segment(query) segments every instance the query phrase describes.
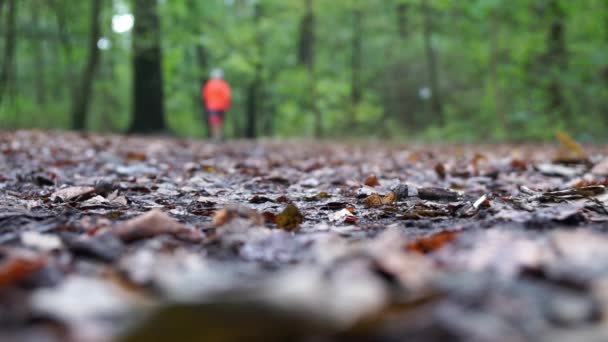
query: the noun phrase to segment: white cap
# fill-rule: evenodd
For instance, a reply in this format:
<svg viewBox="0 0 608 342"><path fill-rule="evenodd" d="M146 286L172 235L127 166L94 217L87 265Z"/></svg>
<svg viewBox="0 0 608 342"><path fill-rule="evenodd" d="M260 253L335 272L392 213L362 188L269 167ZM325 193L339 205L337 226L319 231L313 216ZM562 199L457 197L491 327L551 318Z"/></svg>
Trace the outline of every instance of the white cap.
<svg viewBox="0 0 608 342"><path fill-rule="evenodd" d="M224 75L223 70L218 68L214 69L213 69L211 73L211 78L214 79L223 79Z"/></svg>

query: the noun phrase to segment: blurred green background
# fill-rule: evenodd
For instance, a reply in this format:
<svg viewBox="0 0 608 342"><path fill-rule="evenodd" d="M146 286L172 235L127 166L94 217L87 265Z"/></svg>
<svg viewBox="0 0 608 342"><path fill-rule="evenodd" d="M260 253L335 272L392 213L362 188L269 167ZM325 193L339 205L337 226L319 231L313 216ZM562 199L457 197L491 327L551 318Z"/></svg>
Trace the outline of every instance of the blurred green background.
<svg viewBox="0 0 608 342"><path fill-rule="evenodd" d="M584 142L606 142L608 123L608 0L595 0L257 0L0 0L0 129L35 128L76 129L100 132L146 132L163 130L180 136L203 137L208 134L199 93L212 68L222 68L233 90L234 105L227 118L226 130L229 137L295 136L408 138L435 141L485 141L549 139L559 129ZM153 83L155 64L162 75ZM140 79L134 76L138 64L141 68Z"/></svg>

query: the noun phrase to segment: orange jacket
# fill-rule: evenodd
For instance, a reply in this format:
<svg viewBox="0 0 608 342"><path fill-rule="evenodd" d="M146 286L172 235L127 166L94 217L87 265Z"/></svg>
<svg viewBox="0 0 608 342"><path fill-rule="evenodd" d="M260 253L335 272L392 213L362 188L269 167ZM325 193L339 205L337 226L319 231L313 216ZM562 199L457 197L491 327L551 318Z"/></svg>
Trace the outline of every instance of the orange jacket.
<svg viewBox="0 0 608 342"><path fill-rule="evenodd" d="M207 110L214 111L226 111L230 108L231 104L231 91L229 86L224 80L218 79L211 79L204 87L202 93L202 98L206 105Z"/></svg>

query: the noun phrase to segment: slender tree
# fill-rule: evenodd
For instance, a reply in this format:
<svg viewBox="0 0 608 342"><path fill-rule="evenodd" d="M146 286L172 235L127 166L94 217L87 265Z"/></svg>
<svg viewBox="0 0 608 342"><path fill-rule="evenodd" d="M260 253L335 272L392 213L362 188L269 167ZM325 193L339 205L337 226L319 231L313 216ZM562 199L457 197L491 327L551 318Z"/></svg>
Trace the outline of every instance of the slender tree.
<svg viewBox="0 0 608 342"><path fill-rule="evenodd" d="M72 128L76 130L84 130L86 126L87 113L88 113L92 96L92 90L96 72L100 58L100 51L97 45L101 35L100 13L102 6L102 0L91 0L90 26L88 48L88 56L86 64L83 70L80 82L77 89L73 92L74 96L72 104Z"/></svg>
<svg viewBox="0 0 608 342"><path fill-rule="evenodd" d="M36 73L36 100L39 105L44 105L46 101L46 91L47 87L46 82L46 71L45 44L46 40L42 37L34 41L34 56L36 67L35 69ZM32 26L36 28L39 31L45 30L44 29L40 15L41 4L35 3L31 8L31 14Z"/></svg>
<svg viewBox="0 0 608 342"><path fill-rule="evenodd" d="M351 64L351 101L353 108L350 120L350 124L353 128L356 123L356 113L362 98L362 80L361 76L362 68L362 29L363 13L357 4L352 11L352 17Z"/></svg>
<svg viewBox="0 0 608 342"><path fill-rule="evenodd" d="M497 14L497 10L495 8L490 15L491 19L490 38L490 76L493 92L496 119L499 124L502 131L506 133L508 132L506 118L503 107L502 100L502 93L500 88L498 71L499 59L499 22L500 18Z"/></svg>
<svg viewBox="0 0 608 342"><path fill-rule="evenodd" d="M401 2L396 5L397 23L397 27L399 35L401 39L405 39L407 36L407 16L408 4Z"/></svg>
<svg viewBox="0 0 608 342"><path fill-rule="evenodd" d="M549 104L548 111L559 116L569 116L565 107L564 95L559 75L567 66L567 55L565 37L565 12L563 6L559 0L550 0L548 7L548 13L550 17L550 24L547 39L547 46L546 59L550 80L547 87L547 92L549 100Z"/></svg>
<svg viewBox="0 0 608 342"><path fill-rule="evenodd" d="M166 129L164 114L164 99L162 69L162 57L160 23L157 0L134 0L134 8L135 24L133 30L132 42L133 46L133 68L134 72L133 83L133 118L128 132L135 133L147 133L160 132Z"/></svg>
<svg viewBox="0 0 608 342"><path fill-rule="evenodd" d="M298 45L298 62L307 68L309 78L308 91L308 104L309 110L314 114L314 133L316 137L320 137L323 134L321 114L317 104L316 84L315 61L315 17L313 0L304 0L306 10L304 15L301 20L300 25Z"/></svg>
<svg viewBox="0 0 608 342"><path fill-rule="evenodd" d="M253 15L255 30L255 44L257 55L254 67L254 75L252 80L248 87L247 93L246 116L245 137L252 139L256 137L257 133L256 126L257 128L258 109L262 107L263 82L262 77L263 66L262 59L264 52L264 43L259 26L262 15L262 9L261 4L256 2L254 5L254 17Z"/></svg>
<svg viewBox="0 0 608 342"><path fill-rule="evenodd" d="M432 38L433 32L431 14L431 9L428 2L430 0L423 0L421 5L423 13L423 36L424 40L428 74L431 92L431 106L433 114L438 121L440 125L444 125L443 108L439 84L437 61L436 53L432 46Z"/></svg>
<svg viewBox="0 0 608 342"><path fill-rule="evenodd" d="M10 79L15 75L10 74L13 69L16 46L16 27L17 5L16 0L7 0L7 8L6 20L4 30L4 52L2 64L2 68L0 70L0 102L2 101L4 93L7 90Z"/></svg>

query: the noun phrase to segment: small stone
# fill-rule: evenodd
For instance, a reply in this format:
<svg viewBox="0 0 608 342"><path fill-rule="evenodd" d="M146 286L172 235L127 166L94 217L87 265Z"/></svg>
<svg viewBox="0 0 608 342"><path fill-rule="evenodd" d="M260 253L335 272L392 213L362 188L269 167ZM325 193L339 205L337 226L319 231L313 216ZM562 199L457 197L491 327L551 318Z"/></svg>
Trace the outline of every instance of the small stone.
<svg viewBox="0 0 608 342"><path fill-rule="evenodd" d="M404 183L402 183L395 186L392 191L395 195L395 199L396 201L400 201L406 199L408 196L408 185Z"/></svg>

